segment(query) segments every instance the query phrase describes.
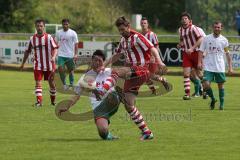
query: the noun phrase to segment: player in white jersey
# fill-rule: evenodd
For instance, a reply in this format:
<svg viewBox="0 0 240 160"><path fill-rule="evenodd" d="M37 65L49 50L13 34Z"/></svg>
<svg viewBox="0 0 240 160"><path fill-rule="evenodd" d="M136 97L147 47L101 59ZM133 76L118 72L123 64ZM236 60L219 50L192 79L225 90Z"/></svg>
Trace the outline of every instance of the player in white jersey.
<svg viewBox="0 0 240 160"><path fill-rule="evenodd" d="M92 92L90 99L94 115L95 121L100 137L105 140L112 140L117 138L118 137L112 135L109 131L109 126L110 120L109 122L110 117L116 113L118 109L118 107L120 103L120 99L118 94L112 86L106 95L101 99L100 99ZM93 53L92 58L92 70L88 71L85 75L85 77L89 77L88 82L91 83L90 81L95 81L96 83L96 87L101 89L104 83L111 74L112 70L111 68L104 68L103 62L104 64L105 57L102 51L101 50L97 50ZM84 88L81 85L81 81L80 79L78 83L80 87L80 88L76 90L79 96L78 96L72 104L75 104L76 102L80 97L80 95ZM72 105L70 106L66 106L66 108L59 109L59 113L66 112Z"/></svg>
<svg viewBox="0 0 240 160"><path fill-rule="evenodd" d="M217 101L214 96L211 87L211 82L215 81L218 85L220 102L219 109L223 111L224 105L224 82L226 81L225 76L225 68L224 55L226 54L227 61L228 65L228 72L231 73L233 72L232 65L232 63L228 47L229 46L228 41L225 37L221 35L222 25L221 21L216 21L213 25L213 33L204 37L204 38L199 50L200 50L198 62L198 67L199 69L203 68L204 72L204 78L203 76L204 83L204 87L206 91L211 99L210 108L211 109L213 110ZM206 54L203 60L203 55L204 51Z"/></svg>
<svg viewBox="0 0 240 160"><path fill-rule="evenodd" d="M56 39L58 43L59 47L58 52L58 68L61 80L64 86L64 90L68 88L68 85L66 83L66 77L64 69L65 67L66 66L69 73L69 78L70 86L72 86L74 82L74 73L75 65L74 61L77 59L78 49L78 39L77 35L75 31L69 28L69 19L63 19L62 22L62 27L64 28L56 32Z"/></svg>
<svg viewBox="0 0 240 160"><path fill-rule="evenodd" d="M23 69L25 63L30 53L34 50L34 76L36 83L35 89L35 93L37 100L35 104L36 107L41 107L42 105L42 86L41 81L44 76L44 80L48 80L50 89L49 91L52 105L55 105L55 101L56 91L54 80L55 68L55 59L57 55L57 45L51 35L44 32L45 25L45 21L41 19L35 21L35 27L37 31L37 33L33 35L30 39L30 41L26 50L24 54L24 57L20 69Z"/></svg>

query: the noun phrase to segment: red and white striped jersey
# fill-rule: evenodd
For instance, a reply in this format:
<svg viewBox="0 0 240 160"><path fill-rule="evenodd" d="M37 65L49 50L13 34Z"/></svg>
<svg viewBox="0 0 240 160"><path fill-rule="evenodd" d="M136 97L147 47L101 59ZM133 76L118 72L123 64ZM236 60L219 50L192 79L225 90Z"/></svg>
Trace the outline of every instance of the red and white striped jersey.
<svg viewBox="0 0 240 160"><path fill-rule="evenodd" d="M202 37L201 33L199 31L195 25L188 25L190 26L186 28L180 27L179 30L180 41L183 45L182 46L182 50L185 51L188 49L190 49L198 40L198 39Z"/></svg>
<svg viewBox="0 0 240 160"><path fill-rule="evenodd" d="M126 61L132 66L144 66L144 65L149 63L151 55L151 53L150 49L155 46L146 38L141 34L133 30L130 31L130 35L127 39L123 37L122 36L120 42L116 50L116 53L119 54L125 54L125 56L127 59Z"/></svg>
<svg viewBox="0 0 240 160"><path fill-rule="evenodd" d="M34 34L30 39L27 49L28 52L31 52L32 48L34 51L34 70L50 71L55 70L55 65L51 60L53 55L52 54L52 50L58 47L56 43L50 34L45 33L42 35Z"/></svg>
<svg viewBox="0 0 240 160"><path fill-rule="evenodd" d="M153 32L150 30L145 34L142 34L155 46L153 47L158 47L159 44L158 43L157 35Z"/></svg>

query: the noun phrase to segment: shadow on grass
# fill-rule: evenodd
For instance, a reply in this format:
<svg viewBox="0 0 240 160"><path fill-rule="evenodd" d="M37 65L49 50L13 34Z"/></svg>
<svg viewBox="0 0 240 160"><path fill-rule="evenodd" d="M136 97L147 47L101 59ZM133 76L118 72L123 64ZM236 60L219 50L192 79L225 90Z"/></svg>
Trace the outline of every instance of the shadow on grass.
<svg viewBox="0 0 240 160"><path fill-rule="evenodd" d="M55 142L82 142L80 141L87 142L91 142L104 141L100 139L95 138L97 139L93 138L95 139L87 138L47 138L49 139L44 139L44 141Z"/></svg>
<svg viewBox="0 0 240 160"><path fill-rule="evenodd" d="M218 105L217 107L214 108L216 109L211 110L209 106L206 106L204 109L201 105L201 109L198 105L197 107L193 107L191 108L193 112L194 111L240 111L240 107L238 108L234 108L230 107L232 108L225 107L224 110L219 110L219 109Z"/></svg>

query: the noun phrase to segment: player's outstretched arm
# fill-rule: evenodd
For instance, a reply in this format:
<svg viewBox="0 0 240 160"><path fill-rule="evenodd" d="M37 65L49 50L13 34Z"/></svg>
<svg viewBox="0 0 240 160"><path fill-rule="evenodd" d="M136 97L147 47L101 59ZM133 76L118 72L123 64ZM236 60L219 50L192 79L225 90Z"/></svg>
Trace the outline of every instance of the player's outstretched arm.
<svg viewBox="0 0 240 160"><path fill-rule="evenodd" d="M162 65L160 66L165 66L165 65L162 61L159 55L159 54L158 50L154 47L153 46L150 50L152 55L155 59L157 64Z"/></svg>
<svg viewBox="0 0 240 160"><path fill-rule="evenodd" d="M80 99L80 95L74 95L71 99L71 103L67 103L69 104L63 107L58 110L58 115L60 115L64 112L68 111L71 107L75 105L78 100Z"/></svg>
<svg viewBox="0 0 240 160"><path fill-rule="evenodd" d="M74 46L74 60L76 63L78 56L78 43L75 43Z"/></svg>
<svg viewBox="0 0 240 160"><path fill-rule="evenodd" d="M162 74L166 74L167 72L167 67L166 66L161 59L158 51L155 47L153 47L149 50L151 51L151 55L154 57L155 61L155 63L156 63L158 67L158 71L155 71Z"/></svg>
<svg viewBox="0 0 240 160"><path fill-rule="evenodd" d="M111 57L104 62L104 67L109 66L107 65L112 64L116 62L121 56L122 55L118 53L114 53Z"/></svg>
<svg viewBox="0 0 240 160"><path fill-rule="evenodd" d="M203 52L201 51L199 51L198 56L198 69L201 70L202 70L202 66Z"/></svg>

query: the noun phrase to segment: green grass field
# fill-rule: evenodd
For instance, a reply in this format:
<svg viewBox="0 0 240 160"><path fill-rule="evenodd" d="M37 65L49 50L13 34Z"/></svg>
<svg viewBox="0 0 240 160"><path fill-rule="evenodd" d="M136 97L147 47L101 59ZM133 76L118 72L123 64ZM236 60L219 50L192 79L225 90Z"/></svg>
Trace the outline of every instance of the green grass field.
<svg viewBox="0 0 240 160"><path fill-rule="evenodd" d="M45 82L43 90L44 98L43 107L39 109L30 106L35 102L33 74L29 72L0 71L0 159L2 160L16 159L33 160L48 160L55 159L62 160L67 159L71 160L82 159L87 159L91 160L100 159L108 160L117 159L124 159L177 160L175 159L193 160L198 159L203 160L222 160L229 159L234 160L239 160L240 154L240 112L239 99L240 95L239 88L239 78L228 78L225 88L226 88L225 109L224 111L215 110L211 112L208 108L209 101L198 98L187 101L182 101L183 90L182 77L168 76L169 81L173 83L175 89L170 93L162 97L138 98L137 105L155 136L153 140L149 141L139 141L140 132L134 124L127 117L122 104L119 110L111 119L111 132L121 138L115 141L102 141L98 136L96 128L93 120L82 122L69 122L63 121L57 118L54 112L54 108L50 105L48 94L47 84ZM72 112L80 113L90 109L90 105L87 97L83 97L76 106L72 108ZM65 99L70 95L58 94L57 101ZM218 93L214 83L215 94L218 98Z"/></svg>

